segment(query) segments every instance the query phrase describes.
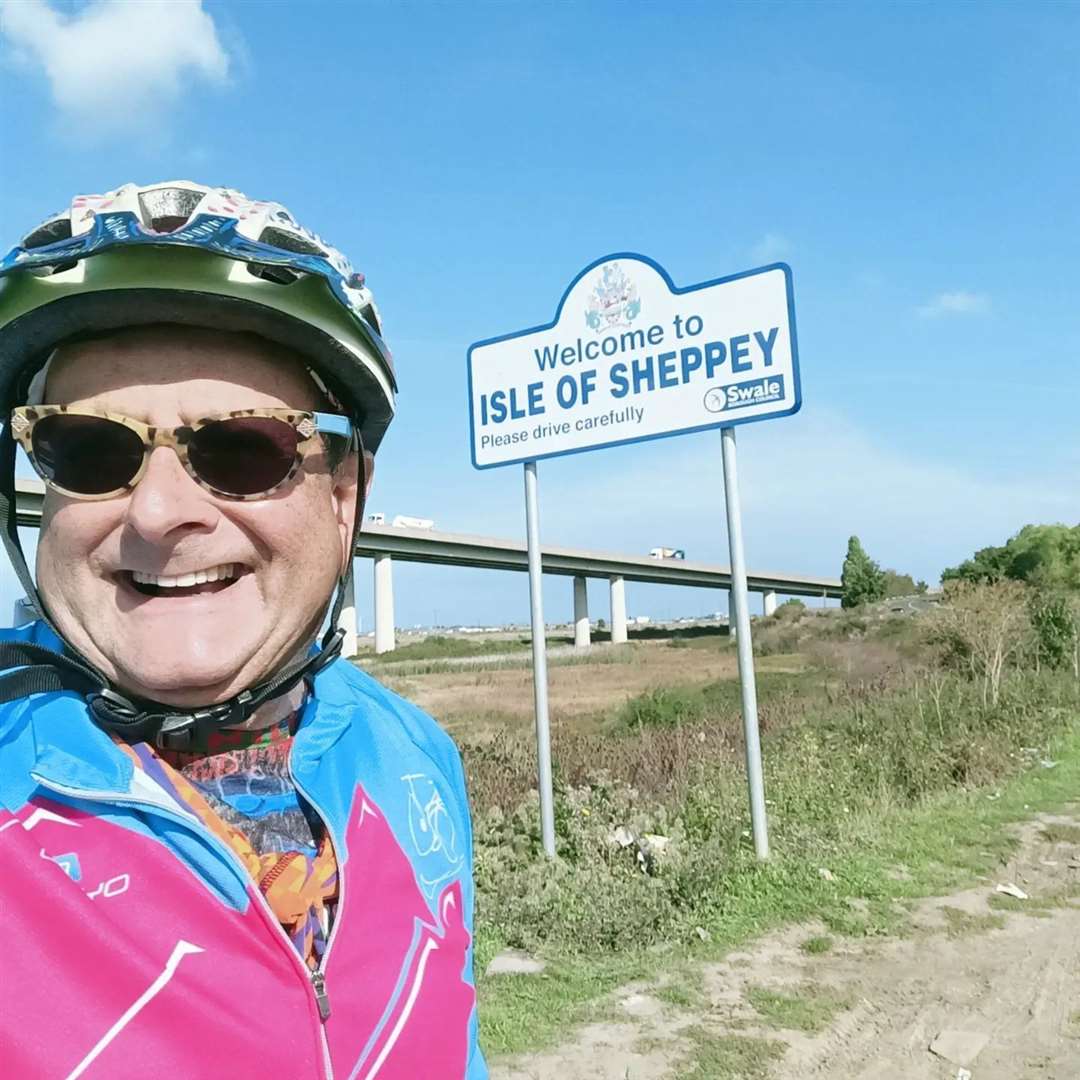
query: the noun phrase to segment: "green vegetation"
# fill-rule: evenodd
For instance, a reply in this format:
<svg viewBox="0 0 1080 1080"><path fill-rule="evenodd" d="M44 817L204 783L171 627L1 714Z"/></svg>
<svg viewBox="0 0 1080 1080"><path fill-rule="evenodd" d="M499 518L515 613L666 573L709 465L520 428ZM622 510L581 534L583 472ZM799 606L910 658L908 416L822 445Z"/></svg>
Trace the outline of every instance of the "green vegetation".
<svg viewBox="0 0 1080 1080"><path fill-rule="evenodd" d="M1070 527L1063 525L1028 525L1001 546L983 548L956 567L946 569L942 574L942 583L954 580L992 584L1005 580L1021 581L1043 588L1057 588L1080 592L1080 526Z"/></svg>
<svg viewBox="0 0 1080 1080"><path fill-rule="evenodd" d="M777 1041L740 1036L718 1035L696 1028L689 1033L693 1048L693 1067L688 1071L680 1074L680 1080L765 1080L770 1074L771 1064L782 1056L785 1048Z"/></svg>
<svg viewBox="0 0 1080 1080"><path fill-rule="evenodd" d="M1080 678L1080 526L1071 527L1060 525L1027 525L1001 546L983 548L959 565L943 571L942 580L945 585L992 586L1010 582L1022 583L1031 587L1027 593L1031 636L1030 646L1037 664L1058 668L1071 667L1075 676Z"/></svg>
<svg viewBox="0 0 1080 1080"><path fill-rule="evenodd" d="M975 915L954 907L946 905L941 908L942 915L945 919L947 936L953 938L976 933L981 933L994 929L1000 929L1004 927L1005 921L1003 917L997 914Z"/></svg>
<svg viewBox="0 0 1080 1080"><path fill-rule="evenodd" d="M1042 837L1050 843L1066 843L1080 845L1080 826L1055 823L1044 826L1042 830Z"/></svg>
<svg viewBox="0 0 1080 1080"><path fill-rule="evenodd" d="M892 569L882 569L866 552L857 536L852 536L849 540L841 576L843 592L841 602L843 608L851 608L893 597L909 596L927 592L927 586L923 581L916 582L909 574L902 574Z"/></svg>
<svg viewBox="0 0 1080 1080"><path fill-rule="evenodd" d="M430 635L422 640L398 647L389 653L361 655L365 662L376 665L409 661L432 660L445 660L450 658L484 656L528 650L531 646L530 638L525 636L491 639L474 639L460 636ZM549 645L565 643L565 639L549 640Z"/></svg>
<svg viewBox="0 0 1080 1080"><path fill-rule="evenodd" d="M833 948L834 941L831 937L823 935L817 935L806 939L800 946L803 952L813 955L819 955L829 951Z"/></svg>
<svg viewBox="0 0 1080 1080"><path fill-rule="evenodd" d="M927 593L927 582L921 581L916 582L909 574L903 574L891 569L887 569L883 571L885 576L884 585L884 594L885 598L909 596Z"/></svg>
<svg viewBox="0 0 1080 1080"><path fill-rule="evenodd" d="M747 998L764 1020L772 1027L814 1033L826 1027L837 1012L850 1006L848 999L841 998L818 986L808 986L797 994L782 993L759 987L752 987L747 992Z"/></svg>
<svg viewBox="0 0 1080 1080"><path fill-rule="evenodd" d="M467 654L463 663L461 657L403 660L361 661L360 666L373 671L385 684L399 678L467 671L475 671L479 673L503 670L526 670L532 666L531 650L518 649L508 653L502 652ZM633 646L616 645L599 652L576 652L571 649L549 653L547 661L549 667L630 663L634 658Z"/></svg>
<svg viewBox="0 0 1080 1080"><path fill-rule="evenodd" d="M1080 729L1076 726L1078 683L1069 673L1031 666L1031 651L1007 651L992 674L970 659L980 649L978 620L959 619L946 648L936 612L920 627L914 619L856 623L858 615L833 613L829 618L803 614L795 621L814 666L797 674L772 673L760 681L760 713L773 858L758 863L750 839L737 682L669 688L635 697L592 733L557 730L552 754L556 765L556 861L541 856L532 738L503 735L463 748L474 813L478 971L503 946L523 947L549 961L538 981L479 977L482 1035L489 1053L511 1052L555 1038L613 987L663 972L669 975L782 923L818 919L834 934L893 934L907 927L905 900L954 888L998 867L1015 844L1004 824L1075 795L1080 779ZM1041 756L1059 762L1055 769L1029 768ZM786 629L775 616L757 627Z"/></svg>
<svg viewBox="0 0 1080 1080"><path fill-rule="evenodd" d="M876 562L871 559L862 546L856 535L849 538L847 553L843 564L841 578L843 594L841 603L844 608L850 608L884 599L886 595L886 579L885 574Z"/></svg>

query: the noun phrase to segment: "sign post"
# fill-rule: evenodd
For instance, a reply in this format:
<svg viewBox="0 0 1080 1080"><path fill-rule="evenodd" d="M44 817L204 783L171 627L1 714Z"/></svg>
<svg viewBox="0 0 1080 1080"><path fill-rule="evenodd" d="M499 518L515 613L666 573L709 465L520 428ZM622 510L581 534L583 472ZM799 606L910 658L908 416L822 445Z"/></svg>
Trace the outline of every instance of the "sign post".
<svg viewBox="0 0 1080 1080"><path fill-rule="evenodd" d="M552 323L475 343L467 356L472 463L479 469L524 463L525 475L540 798L545 852L554 854L550 748L535 465L539 459L717 428L721 429L725 494L753 832L758 857L769 856L735 453L735 425L794 414L801 404L791 271L780 263L682 288L676 287L662 266L642 255L623 253L596 260L577 276L563 295Z"/></svg>
<svg viewBox="0 0 1080 1080"><path fill-rule="evenodd" d="M750 621L737 472L735 431L733 427L723 427L721 431L726 515L729 544L732 589L730 594L735 606L736 645L744 726L746 766L748 777L752 829L756 855L761 859L768 859L769 849L757 710L756 685L750 629Z"/></svg>
<svg viewBox="0 0 1080 1080"><path fill-rule="evenodd" d="M535 714L538 760L538 777L540 801L542 842L546 856L553 858L555 853L553 792L551 763L546 654L546 633L542 605L542 583L536 462L531 461L524 464L526 515Z"/></svg>

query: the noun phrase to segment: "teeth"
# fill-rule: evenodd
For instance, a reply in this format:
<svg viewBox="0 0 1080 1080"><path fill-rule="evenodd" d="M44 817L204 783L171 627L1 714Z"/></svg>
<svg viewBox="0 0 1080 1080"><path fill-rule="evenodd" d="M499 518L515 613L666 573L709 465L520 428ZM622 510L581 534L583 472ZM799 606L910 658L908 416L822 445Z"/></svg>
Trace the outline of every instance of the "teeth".
<svg viewBox="0 0 1080 1080"><path fill-rule="evenodd" d="M130 571L135 582L165 588L179 588L238 577L238 564L221 564L207 569L174 576L158 575L137 571Z"/></svg>

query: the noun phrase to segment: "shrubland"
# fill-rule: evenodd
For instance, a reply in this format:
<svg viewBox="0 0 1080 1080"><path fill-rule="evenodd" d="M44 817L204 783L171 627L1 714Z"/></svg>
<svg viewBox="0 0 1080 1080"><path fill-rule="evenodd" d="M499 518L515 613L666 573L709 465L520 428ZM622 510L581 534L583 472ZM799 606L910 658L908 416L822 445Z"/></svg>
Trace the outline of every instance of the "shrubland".
<svg viewBox="0 0 1080 1080"><path fill-rule="evenodd" d="M772 857L764 866L755 858L750 832L738 683L657 687L631 699L584 732L564 724L554 732L556 859L542 856L533 741L527 734L504 734L462 746L472 801L477 895L477 953L480 970L495 951L511 945L550 959L587 982L574 991L583 1001L607 988L602 972L627 971L626 960L730 941L781 921L816 916L838 931L875 932L892 921L896 884L868 863L875 851L896 848L908 818L951 799L981 798L1025 771L1053 761L1054 747L1075 728L1080 685L1070 662L1046 663L1037 607L1025 585L999 582L953 586L932 610L902 617L866 610L818 613L791 603L753 625L757 651L796 653L806 662L796 674L771 673L759 679L759 712ZM500 1003L519 992L480 978L489 1046L504 1050L520 1044ZM869 904L857 920L828 883L833 872L847 874L850 888ZM937 849L948 837L928 836L935 866L948 861Z"/></svg>

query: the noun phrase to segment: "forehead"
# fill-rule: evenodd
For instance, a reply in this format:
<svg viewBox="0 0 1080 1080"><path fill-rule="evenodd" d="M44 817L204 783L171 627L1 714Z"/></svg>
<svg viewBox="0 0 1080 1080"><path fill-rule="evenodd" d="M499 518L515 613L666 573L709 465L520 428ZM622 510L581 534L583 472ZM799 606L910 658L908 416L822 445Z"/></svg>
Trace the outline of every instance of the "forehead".
<svg viewBox="0 0 1080 1080"><path fill-rule="evenodd" d="M60 346L53 355L47 375L45 401L50 404L64 404L118 394L133 404L142 395L149 401L164 395L208 395L246 401L264 397L299 409L319 406L319 392L299 356L282 347L253 335L174 325L135 328Z"/></svg>

